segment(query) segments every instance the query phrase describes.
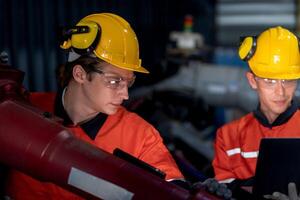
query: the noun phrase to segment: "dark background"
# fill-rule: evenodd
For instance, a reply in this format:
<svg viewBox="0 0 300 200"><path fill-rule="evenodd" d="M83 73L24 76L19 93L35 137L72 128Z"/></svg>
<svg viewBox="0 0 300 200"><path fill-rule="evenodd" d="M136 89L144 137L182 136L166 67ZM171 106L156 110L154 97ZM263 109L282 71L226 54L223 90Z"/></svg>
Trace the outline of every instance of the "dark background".
<svg viewBox="0 0 300 200"><path fill-rule="evenodd" d="M152 72L149 76L145 77L141 76L138 80L137 85L154 83L161 75L161 63L165 56L166 47L170 31L179 30L183 29L184 15L191 14L194 18L194 31L200 32L205 38L205 42L212 46L214 42L214 7L215 1L209 0L104 0L0 0L0 22L1 26L0 37L0 51L6 51L9 55L9 63L14 66L26 72L24 84L31 91L56 91L55 71L56 67L65 62L66 55L59 47L58 36L57 32L59 26L70 26L74 25L82 18L90 14L100 12L111 12L120 15L128 21L136 32L140 45L140 53L144 66Z"/></svg>

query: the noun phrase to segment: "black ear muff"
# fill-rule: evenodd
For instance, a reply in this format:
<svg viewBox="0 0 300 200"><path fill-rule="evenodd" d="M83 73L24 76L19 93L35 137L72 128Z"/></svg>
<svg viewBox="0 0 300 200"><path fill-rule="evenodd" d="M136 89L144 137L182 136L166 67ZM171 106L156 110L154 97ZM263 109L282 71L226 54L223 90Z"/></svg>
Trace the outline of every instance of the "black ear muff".
<svg viewBox="0 0 300 200"><path fill-rule="evenodd" d="M82 55L89 54L93 52L97 46L100 40L101 34L101 30L100 26L96 23L94 22L88 21L86 22L80 22L74 27L62 29L61 34L60 47L64 49L71 49L78 54Z"/></svg>
<svg viewBox="0 0 300 200"><path fill-rule="evenodd" d="M257 45L257 36L250 36L241 38L242 40L242 41L239 48L239 56L242 60L246 61L250 60L255 53Z"/></svg>

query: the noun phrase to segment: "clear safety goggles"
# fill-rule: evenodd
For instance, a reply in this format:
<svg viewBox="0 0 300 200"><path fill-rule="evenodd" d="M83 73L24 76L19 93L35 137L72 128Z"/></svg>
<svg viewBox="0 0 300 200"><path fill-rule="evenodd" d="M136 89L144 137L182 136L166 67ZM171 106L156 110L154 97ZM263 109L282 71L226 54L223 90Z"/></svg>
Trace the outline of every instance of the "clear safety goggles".
<svg viewBox="0 0 300 200"><path fill-rule="evenodd" d="M275 88L278 84L279 83L280 83L282 87L287 88L295 87L297 85L298 79L288 79L290 80L282 79L274 79L262 78L255 76L255 78L256 80L261 82L262 83L264 87L269 88Z"/></svg>
<svg viewBox="0 0 300 200"><path fill-rule="evenodd" d="M115 75L111 73L105 72L101 70L97 69L93 69L92 71L97 73L101 75L104 79L103 78L106 87L108 88L115 89L117 90L122 89L126 86L128 88L129 88L134 84L135 80L135 75L130 79L126 79L117 75Z"/></svg>

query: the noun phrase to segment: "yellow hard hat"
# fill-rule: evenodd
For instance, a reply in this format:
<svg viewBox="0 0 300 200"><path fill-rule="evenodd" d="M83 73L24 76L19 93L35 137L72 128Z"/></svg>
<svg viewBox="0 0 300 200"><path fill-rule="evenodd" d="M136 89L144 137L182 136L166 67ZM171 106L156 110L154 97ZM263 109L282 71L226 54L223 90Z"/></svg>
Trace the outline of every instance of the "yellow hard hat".
<svg viewBox="0 0 300 200"><path fill-rule="evenodd" d="M277 79L296 79L300 78L300 62L299 41L297 36L286 29L279 26L277 27L269 28L263 32L257 37L246 37L241 44L239 48L239 55L241 59L248 62L249 66L252 71L256 76L264 78Z"/></svg>
<svg viewBox="0 0 300 200"><path fill-rule="evenodd" d="M141 66L141 60L139 57L139 44L135 33L128 22L120 16L110 13L101 13L99 14L93 14L85 17L73 28L69 30L71 36L68 40L64 41L60 48L68 49L82 55L87 54L93 54L97 57L117 67L128 70L145 73L149 73L150 72Z"/></svg>

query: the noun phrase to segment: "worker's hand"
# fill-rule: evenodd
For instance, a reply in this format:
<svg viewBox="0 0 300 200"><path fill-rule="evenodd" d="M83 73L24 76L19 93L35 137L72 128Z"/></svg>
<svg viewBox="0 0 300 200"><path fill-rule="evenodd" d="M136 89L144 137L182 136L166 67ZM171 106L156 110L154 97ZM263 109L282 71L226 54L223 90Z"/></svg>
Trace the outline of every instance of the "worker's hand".
<svg viewBox="0 0 300 200"><path fill-rule="evenodd" d="M284 194L279 192L275 192L271 195L264 195L264 198L268 199L279 200L300 200L300 194L297 193L297 191L296 184L292 182L288 184L288 195L286 195Z"/></svg>
<svg viewBox="0 0 300 200"><path fill-rule="evenodd" d="M219 182L215 179L213 178L209 178L202 182L196 183L192 186L193 190L195 190L203 188L210 193L227 200L231 199L232 195L231 189L227 188L226 184L222 183L217 183Z"/></svg>

